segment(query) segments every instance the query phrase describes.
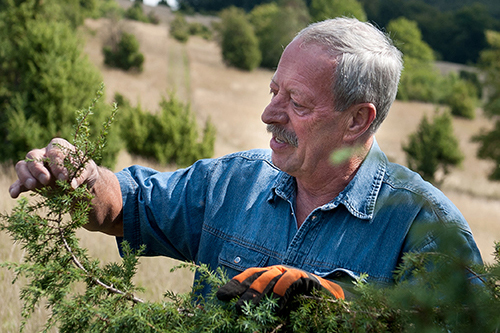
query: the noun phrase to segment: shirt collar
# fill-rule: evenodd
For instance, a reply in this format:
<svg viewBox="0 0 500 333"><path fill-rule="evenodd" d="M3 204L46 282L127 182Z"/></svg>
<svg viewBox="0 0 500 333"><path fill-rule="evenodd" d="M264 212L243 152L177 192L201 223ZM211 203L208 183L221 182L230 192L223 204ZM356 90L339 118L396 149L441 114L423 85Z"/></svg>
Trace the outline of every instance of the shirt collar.
<svg viewBox="0 0 500 333"><path fill-rule="evenodd" d="M339 204L343 204L353 216L362 219L369 220L373 218L377 197L381 187L383 179L385 175L388 161L385 155L381 150L375 138L371 148L354 177L341 193L335 199L321 207L322 210L330 210L336 208ZM293 201L296 189L295 182L295 178L281 171L272 189L269 200L275 200L277 195L286 201Z"/></svg>

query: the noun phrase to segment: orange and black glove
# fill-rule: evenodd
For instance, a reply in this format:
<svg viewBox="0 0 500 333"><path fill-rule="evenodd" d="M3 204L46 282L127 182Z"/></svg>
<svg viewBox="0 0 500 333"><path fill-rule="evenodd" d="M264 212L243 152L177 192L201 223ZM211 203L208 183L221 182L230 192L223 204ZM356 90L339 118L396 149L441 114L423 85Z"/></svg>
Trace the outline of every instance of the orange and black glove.
<svg viewBox="0 0 500 333"><path fill-rule="evenodd" d="M314 289L323 289L330 293L333 297L343 299L345 298L343 289L337 284L305 271L287 266L279 265L275 266L250 268L235 277L217 291L216 296L223 301L228 301L240 295L240 297L236 304L237 311L240 311L245 301L252 302L255 304L259 303L263 296L272 293L274 297L278 298L279 311L284 309L288 300L297 294L310 295Z"/></svg>

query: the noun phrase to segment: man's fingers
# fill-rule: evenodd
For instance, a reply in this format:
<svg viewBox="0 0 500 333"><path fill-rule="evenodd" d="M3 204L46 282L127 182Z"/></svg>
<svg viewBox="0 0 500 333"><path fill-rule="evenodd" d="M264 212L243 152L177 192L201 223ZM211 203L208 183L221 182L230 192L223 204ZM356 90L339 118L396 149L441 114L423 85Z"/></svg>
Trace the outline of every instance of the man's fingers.
<svg viewBox="0 0 500 333"><path fill-rule="evenodd" d="M18 178L9 188L9 192L12 198L17 198L23 192L46 186L54 186L56 180L68 180L68 171L64 165L64 160L68 153L75 148L70 143L65 140L56 138L52 140L46 148L38 149L34 149L27 153L26 159L18 162L15 167ZM74 184L75 187L81 184Z"/></svg>
<svg viewBox="0 0 500 333"><path fill-rule="evenodd" d="M9 193L12 198L15 199L20 195L20 193L27 191L28 190L24 185L23 186L19 180L16 180L9 188Z"/></svg>
<svg viewBox="0 0 500 333"><path fill-rule="evenodd" d="M64 165L64 161L67 155L75 149L69 142L63 139L57 138L53 138L46 148L45 156L49 161L48 165L50 172L56 180L68 180L68 171Z"/></svg>
<svg viewBox="0 0 500 333"><path fill-rule="evenodd" d="M29 190L32 190L36 188L47 184L50 180L50 174L46 167L45 167L43 163L38 161L36 156L38 156L40 152L34 152L26 156L28 157L26 161L20 161L16 164L15 169L19 180L12 184L11 189L13 193L19 195L19 193Z"/></svg>
<svg viewBox="0 0 500 333"><path fill-rule="evenodd" d="M37 149L29 152L26 156L27 160L18 162L18 165L16 165L16 170L19 178L24 185L29 189L33 189L41 184L42 185L48 185L51 180L51 176L49 171L43 161L45 154L45 149ZM37 180L35 184L31 184L31 179Z"/></svg>

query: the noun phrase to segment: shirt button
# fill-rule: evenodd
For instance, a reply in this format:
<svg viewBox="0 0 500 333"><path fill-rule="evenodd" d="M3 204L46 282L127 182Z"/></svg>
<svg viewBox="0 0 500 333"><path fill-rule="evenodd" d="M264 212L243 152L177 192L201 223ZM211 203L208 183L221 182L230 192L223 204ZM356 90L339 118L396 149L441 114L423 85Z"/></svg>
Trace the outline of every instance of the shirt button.
<svg viewBox="0 0 500 333"><path fill-rule="evenodd" d="M236 263L237 264L241 262L241 258L238 256L234 258L234 263Z"/></svg>

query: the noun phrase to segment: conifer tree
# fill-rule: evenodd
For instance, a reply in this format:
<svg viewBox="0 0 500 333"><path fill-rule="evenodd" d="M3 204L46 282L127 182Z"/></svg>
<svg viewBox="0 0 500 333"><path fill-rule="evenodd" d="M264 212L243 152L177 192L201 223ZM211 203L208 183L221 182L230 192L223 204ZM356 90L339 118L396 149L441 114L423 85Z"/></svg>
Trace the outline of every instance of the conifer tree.
<svg viewBox="0 0 500 333"><path fill-rule="evenodd" d="M349 17L354 17L361 21L366 21L367 17L365 12L361 3L356 0L311 0L310 2L309 9L312 21L316 22L331 18L346 16Z"/></svg>
<svg viewBox="0 0 500 333"><path fill-rule="evenodd" d="M102 80L98 71L82 53L83 45L67 18L63 16L63 5L55 0L40 1L28 0L24 1L6 1L0 15L0 105L2 109L0 113L0 161L20 160L28 150L34 147L42 147L54 137L67 137L72 132L74 113L78 108L91 100L95 89ZM119 147L116 134L109 138L113 142L104 157L103 163L109 166L113 166ZM97 105L94 111L96 115L92 121L91 126L96 127L103 119L103 105Z"/></svg>
<svg viewBox="0 0 500 333"><path fill-rule="evenodd" d="M221 21L219 25L219 40L224 61L231 66L250 71L258 67L261 61L261 54L259 48L258 40L252 26L249 22L247 17L244 11L235 7L231 7L220 12Z"/></svg>
<svg viewBox="0 0 500 333"><path fill-rule="evenodd" d="M107 45L103 47L104 59L104 63L109 66L120 68L127 71L133 69L134 69L140 72L143 70L144 56L139 50L140 46L138 41L134 34L122 32L119 41L114 45Z"/></svg>
<svg viewBox="0 0 500 333"><path fill-rule="evenodd" d="M474 140L480 144L477 154L479 158L492 160L494 164L493 170L490 174L490 179L496 180L500 180L500 91L500 32L488 31L486 35L490 48L481 52L480 61L481 66L486 75L485 85L487 88L487 101L484 107L485 113L495 121L494 127L490 130L477 135Z"/></svg>
<svg viewBox="0 0 500 333"><path fill-rule="evenodd" d="M289 44L295 36L295 33L305 27L309 22L310 18L306 4L301 0L296 1L285 1L273 2L256 6L249 14L249 20L253 27L259 42L259 47L262 57L260 65L262 67L269 68L274 70L277 66L283 50L283 46Z"/></svg>
<svg viewBox="0 0 500 333"><path fill-rule="evenodd" d="M142 110L141 106L134 107L122 96L118 94L114 97L122 110L123 118L119 122L121 126L121 135L129 152L141 156L154 159L162 164L176 164L182 166L187 166L202 158L207 158L213 156L215 139L215 128L209 120L206 121L203 132L199 133L198 127L189 105L185 105L176 98L172 92L167 101L164 97L160 103L160 114L154 114L146 110Z"/></svg>
<svg viewBox="0 0 500 333"><path fill-rule="evenodd" d="M450 167L457 166L460 164L464 157L459 148L458 141L453 132L452 121L451 115L446 111L440 114L436 112L433 117L432 121L429 121L426 115L424 115L415 133L410 134L408 143L402 147L405 152L409 167L421 174L424 179L439 184L444 180L444 177L449 171ZM436 171L442 170L444 176L440 179L436 179Z"/></svg>

